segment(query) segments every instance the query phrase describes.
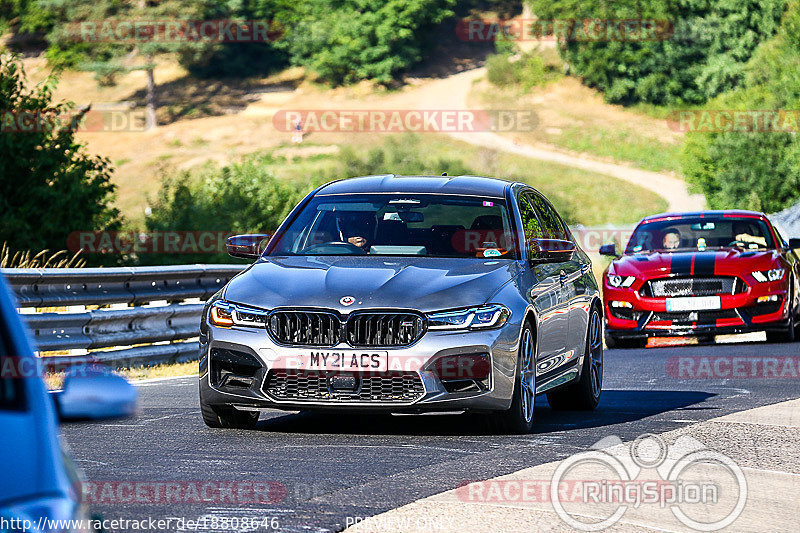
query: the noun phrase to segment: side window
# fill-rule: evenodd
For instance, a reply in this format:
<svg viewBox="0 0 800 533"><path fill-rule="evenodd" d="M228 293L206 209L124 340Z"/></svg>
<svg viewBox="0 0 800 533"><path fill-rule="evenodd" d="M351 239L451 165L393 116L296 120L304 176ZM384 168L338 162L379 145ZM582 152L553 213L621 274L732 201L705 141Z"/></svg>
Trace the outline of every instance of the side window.
<svg viewBox="0 0 800 533"><path fill-rule="evenodd" d="M23 385L22 381L25 377L19 375L22 370L21 358L9 356L2 330L0 330L0 411L11 410L15 411L24 410L25 406L24 402Z"/></svg>
<svg viewBox="0 0 800 533"><path fill-rule="evenodd" d="M777 236L779 241L778 246L775 247L777 248L781 248L781 247L785 249L789 247L787 242L779 231L777 227L773 226L774 231Z"/></svg>
<svg viewBox="0 0 800 533"><path fill-rule="evenodd" d="M543 234L541 225L534 209L527 194L521 194L518 201L526 243L530 243L531 239L538 238L542 238Z"/></svg>
<svg viewBox="0 0 800 533"><path fill-rule="evenodd" d="M538 195L534 194L529 194L531 202L539 217L546 238L557 239L569 239L569 236L561 220L553 208Z"/></svg>

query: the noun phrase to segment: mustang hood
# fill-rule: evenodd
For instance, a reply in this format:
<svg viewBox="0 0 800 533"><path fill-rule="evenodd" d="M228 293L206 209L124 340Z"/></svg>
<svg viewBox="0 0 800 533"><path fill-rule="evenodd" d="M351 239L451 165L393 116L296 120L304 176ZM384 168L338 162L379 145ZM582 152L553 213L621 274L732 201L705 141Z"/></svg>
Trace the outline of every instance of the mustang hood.
<svg viewBox="0 0 800 533"><path fill-rule="evenodd" d="M503 284L513 278L518 268L515 261L416 257L340 256L293 256L263 258L228 284L224 296L226 300L265 309L277 307L321 307L346 312L366 308L405 308L427 312L482 304ZM342 305L339 300L346 296L355 297L355 303L349 306Z"/></svg>
<svg viewBox="0 0 800 533"><path fill-rule="evenodd" d="M777 252L769 250L751 251L732 248L720 250L711 250L700 252L659 252L627 255L614 261L611 267L613 273L623 276L634 276L644 279L648 279L673 275L692 276L738 275L744 272L767 269L776 262L778 256Z"/></svg>

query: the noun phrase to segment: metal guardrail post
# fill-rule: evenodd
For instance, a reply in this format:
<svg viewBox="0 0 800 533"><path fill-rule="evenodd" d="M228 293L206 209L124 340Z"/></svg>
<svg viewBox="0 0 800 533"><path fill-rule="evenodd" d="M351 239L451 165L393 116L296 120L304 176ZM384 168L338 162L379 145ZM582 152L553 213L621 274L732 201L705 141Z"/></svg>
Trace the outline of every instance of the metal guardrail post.
<svg viewBox="0 0 800 533"><path fill-rule="evenodd" d="M152 364L178 360L189 360L198 353L197 341L185 341L198 336L203 303L191 303L185 300L205 300L219 290L232 278L244 269L246 265L188 265L184 266L50 269L0 269L17 296L21 308L43 308L77 306L107 306L113 304L123 304L123 308L87 310L78 312L62 312L52 311L23 314L41 351L50 351L84 349L95 350L87 356L62 356L45 358L45 365L62 365L74 362L100 361L115 365ZM144 304L162 301L167 305L150 306ZM121 347L115 351L101 349ZM166 341L171 344L152 344Z"/></svg>

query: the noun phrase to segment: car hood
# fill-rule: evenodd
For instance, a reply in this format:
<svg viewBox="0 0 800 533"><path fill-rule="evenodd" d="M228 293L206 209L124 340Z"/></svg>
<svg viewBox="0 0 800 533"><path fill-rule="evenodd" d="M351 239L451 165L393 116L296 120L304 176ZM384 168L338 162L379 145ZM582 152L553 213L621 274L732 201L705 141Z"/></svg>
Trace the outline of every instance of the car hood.
<svg viewBox="0 0 800 533"><path fill-rule="evenodd" d="M464 258L328 256L263 257L243 273L229 282L223 297L229 301L266 309L284 306L301 307L321 307L346 312L362 308L400 308L413 309L423 312L483 304L502 285L512 279L518 271L517 261L509 260L487 260ZM352 296L356 302L348 307L339 301L346 296Z"/></svg>
<svg viewBox="0 0 800 533"><path fill-rule="evenodd" d="M609 271L622 276L634 276L644 279L677 275L711 276L718 275L735 275L769 268L774 265L779 256L778 252L774 250L751 251L732 248L719 250L710 250L699 252L657 252L642 254L627 255L613 261Z"/></svg>

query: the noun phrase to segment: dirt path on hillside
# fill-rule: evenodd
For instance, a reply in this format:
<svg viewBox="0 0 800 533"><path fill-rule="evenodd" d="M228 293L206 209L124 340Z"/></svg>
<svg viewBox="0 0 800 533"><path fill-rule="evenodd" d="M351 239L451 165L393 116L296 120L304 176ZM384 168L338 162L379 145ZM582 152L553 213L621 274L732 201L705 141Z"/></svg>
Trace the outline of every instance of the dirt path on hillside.
<svg viewBox="0 0 800 533"><path fill-rule="evenodd" d="M533 145L521 143L492 132L448 132L449 136L473 145L573 167L614 177L653 192L667 200L669 211L690 211L704 209L704 196L690 194L684 181L678 178L665 174L643 170L628 166L600 161L587 156L569 154L547 145ZM386 102L401 108L406 106L418 109L468 109L467 98L473 83L485 75L485 68L479 68L430 82L414 90L388 98Z"/></svg>

